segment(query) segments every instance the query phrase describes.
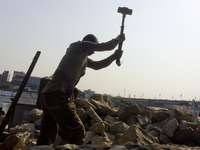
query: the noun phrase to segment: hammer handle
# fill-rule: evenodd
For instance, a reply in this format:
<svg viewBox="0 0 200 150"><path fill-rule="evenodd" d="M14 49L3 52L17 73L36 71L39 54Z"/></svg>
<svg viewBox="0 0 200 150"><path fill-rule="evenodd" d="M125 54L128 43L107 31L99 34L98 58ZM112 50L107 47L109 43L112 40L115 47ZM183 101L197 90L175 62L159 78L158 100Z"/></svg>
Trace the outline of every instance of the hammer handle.
<svg viewBox="0 0 200 150"><path fill-rule="evenodd" d="M117 55L116 62L116 63L119 67L121 64L120 59ZM123 42L120 42L118 46L118 50L122 50L122 48Z"/></svg>
<svg viewBox="0 0 200 150"><path fill-rule="evenodd" d="M124 30L124 25L125 15L123 15L122 18L122 22L120 34L123 34ZM116 63L119 67L121 64L120 59L118 56L116 59ZM120 42L118 46L118 50L122 50L123 41L121 42Z"/></svg>

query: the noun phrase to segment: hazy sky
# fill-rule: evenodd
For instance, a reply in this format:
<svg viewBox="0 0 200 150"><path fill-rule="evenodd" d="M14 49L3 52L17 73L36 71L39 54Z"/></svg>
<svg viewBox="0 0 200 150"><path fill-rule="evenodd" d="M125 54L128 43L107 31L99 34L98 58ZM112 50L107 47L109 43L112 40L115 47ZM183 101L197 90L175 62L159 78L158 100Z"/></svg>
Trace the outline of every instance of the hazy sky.
<svg viewBox="0 0 200 150"><path fill-rule="evenodd" d="M101 94L106 93L116 96L154 98L185 100L192 99L200 100L200 6L200 0L98 0L16 0L0 0L0 16L1 20L0 27L0 74L5 70L9 70L12 76L14 70L19 71L27 71L37 51L41 51L41 54L32 74L39 77L49 76L53 73L70 43L80 40L88 33L96 35L100 42L105 42L117 36L120 32L120 28L122 17L121 13L117 13L118 7L127 7L133 10L133 14L126 17L124 31L126 36L126 40L123 45L124 54L120 60L124 62L119 68L114 61L112 65L104 69L96 71L88 68L85 75L80 81L77 87L81 90L91 89ZM115 50L108 52L99 52L94 54L91 59L96 60L100 60L112 54Z"/></svg>

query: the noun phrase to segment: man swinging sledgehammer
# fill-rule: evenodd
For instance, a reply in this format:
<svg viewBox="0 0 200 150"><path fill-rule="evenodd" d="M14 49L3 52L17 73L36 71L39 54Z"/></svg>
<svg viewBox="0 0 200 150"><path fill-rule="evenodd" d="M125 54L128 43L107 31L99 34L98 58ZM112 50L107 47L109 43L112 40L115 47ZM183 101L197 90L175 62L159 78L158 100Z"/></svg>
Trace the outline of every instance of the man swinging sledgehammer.
<svg viewBox="0 0 200 150"><path fill-rule="evenodd" d="M76 97L79 91L75 87L81 78L85 73L86 67L88 67L96 70L104 68L110 65L113 61L122 56L122 50L116 50L113 54L106 58L100 61L94 61L87 57L97 52L100 52L113 50L117 45L125 40L125 35L121 34L115 38L107 42L103 43L99 43L98 39L92 34L88 34L80 41L72 43L67 50L65 54L61 60L58 66L53 75L52 80L49 81L44 88L41 93L41 100L43 111L43 117L42 119L40 135L37 142L37 145L52 145L55 141L58 129L57 130L57 125L68 143L73 144L80 145L85 144L85 129L83 124L78 116L76 112L76 107L73 101Z"/></svg>
<svg viewBox="0 0 200 150"><path fill-rule="evenodd" d="M79 80L85 73L86 67L88 67L96 70L104 68L108 66L118 57L120 58L122 54L122 50L117 50L110 56L100 61L94 61L88 58L88 56L93 55L95 51L99 52L112 50L121 42L125 40L124 34L118 36L118 37L111 40L105 43L99 43L97 39L94 35L90 34L84 37L82 41L75 42L70 45L62 59L53 75L52 80L49 81L44 88L41 93L41 100L43 111L43 118L42 118L40 135L37 142L37 145L51 145L54 143L57 133L57 125L69 144L73 144L80 145L85 144L85 130L83 125L81 121L76 113L76 108L73 100L77 97L78 91L75 87Z"/></svg>

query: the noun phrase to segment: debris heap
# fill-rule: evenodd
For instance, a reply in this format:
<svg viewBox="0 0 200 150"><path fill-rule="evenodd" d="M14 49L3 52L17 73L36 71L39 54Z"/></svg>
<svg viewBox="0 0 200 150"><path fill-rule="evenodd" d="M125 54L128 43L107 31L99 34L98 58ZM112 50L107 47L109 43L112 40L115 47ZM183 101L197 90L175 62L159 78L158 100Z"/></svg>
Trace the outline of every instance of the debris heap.
<svg viewBox="0 0 200 150"><path fill-rule="evenodd" d="M76 110L85 127L86 133L86 145L80 146L72 144L67 144L65 140L60 137L62 136L57 136L56 140L52 148L48 146L35 146L40 132L42 115L42 110L36 109L32 110L29 114L30 123L15 126L8 131L3 133L0 138L1 143L0 145L0 149L5 150L19 150L17 149L25 150L29 149L30 150L54 149L58 150L71 149L77 150L86 149L91 149L112 150L117 149L122 150L138 148L139 149L181 149L179 148L188 149L197 149L200 144L200 121L194 122L194 117L188 110L182 107L172 109L153 107L144 107L140 108L129 101L121 100L119 108L111 108L111 101L109 97L103 98L103 95L99 94L95 94L90 97L89 101L79 99L73 100L77 108Z"/></svg>

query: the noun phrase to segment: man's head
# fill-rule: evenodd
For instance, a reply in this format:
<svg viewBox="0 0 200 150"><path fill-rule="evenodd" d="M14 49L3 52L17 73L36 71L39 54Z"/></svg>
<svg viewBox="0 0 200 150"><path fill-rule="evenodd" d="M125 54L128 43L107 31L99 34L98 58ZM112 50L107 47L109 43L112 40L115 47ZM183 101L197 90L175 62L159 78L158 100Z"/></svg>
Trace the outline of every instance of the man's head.
<svg viewBox="0 0 200 150"><path fill-rule="evenodd" d="M92 34L89 34L85 36L82 41L87 41L95 43L99 43L98 39Z"/></svg>
<svg viewBox="0 0 200 150"><path fill-rule="evenodd" d="M99 43L98 39L92 34L89 34L85 36L82 41L88 41L94 43ZM89 56L95 53L93 52L95 51L92 51L88 52L88 54Z"/></svg>

